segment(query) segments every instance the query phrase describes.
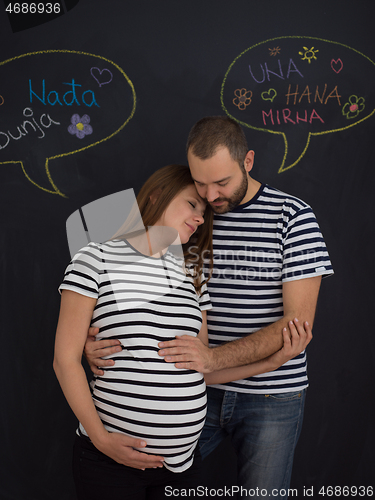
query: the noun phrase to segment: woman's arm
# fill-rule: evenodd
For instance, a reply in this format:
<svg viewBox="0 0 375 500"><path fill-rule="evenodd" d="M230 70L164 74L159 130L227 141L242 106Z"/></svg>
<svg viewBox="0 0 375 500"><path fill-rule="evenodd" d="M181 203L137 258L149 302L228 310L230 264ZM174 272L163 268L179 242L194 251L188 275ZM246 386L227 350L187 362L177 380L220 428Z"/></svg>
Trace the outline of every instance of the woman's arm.
<svg viewBox="0 0 375 500"><path fill-rule="evenodd" d="M65 396L71 408L88 433L93 442L99 440L105 436L105 430L96 411L90 392L86 376L81 363L82 351L86 337L86 332L90 324L96 300L69 290L63 290L61 296L60 314L57 327L55 343L55 353L53 365L55 372Z"/></svg>
<svg viewBox="0 0 375 500"><path fill-rule="evenodd" d="M84 369L81 363L83 348L87 337L87 333L91 320L96 300L69 290L62 290L60 312L56 335L54 360L53 364L55 372L68 403L76 416L83 426L94 445L102 452L118 462L132 467L144 469L146 467L160 467L163 458L145 454L136 451L131 447L143 447L147 444L139 439L134 439L119 433L110 433L106 430L97 413L91 394Z"/></svg>
<svg viewBox="0 0 375 500"><path fill-rule="evenodd" d="M288 325L289 331L285 327L283 330L283 336L284 344L281 350L262 360L246 365L238 367L225 369L204 374L206 385L221 384L254 376L263 373L275 370L282 365L302 352L306 347L312 338L312 333L310 325L306 322L303 326L296 318L293 323L291 320ZM205 345L208 346L208 337L206 311L202 311L203 320L201 329L196 339L196 343L200 341ZM177 362L176 367L179 367Z"/></svg>
<svg viewBox="0 0 375 500"><path fill-rule="evenodd" d="M243 379L257 375L275 370L282 365L302 352L306 347L312 338L312 333L309 325L306 321L304 327L297 322L289 322L289 332L287 328L283 328L283 336L284 344L281 350L262 360L246 365L240 367L230 368L204 374L206 385L220 384Z"/></svg>

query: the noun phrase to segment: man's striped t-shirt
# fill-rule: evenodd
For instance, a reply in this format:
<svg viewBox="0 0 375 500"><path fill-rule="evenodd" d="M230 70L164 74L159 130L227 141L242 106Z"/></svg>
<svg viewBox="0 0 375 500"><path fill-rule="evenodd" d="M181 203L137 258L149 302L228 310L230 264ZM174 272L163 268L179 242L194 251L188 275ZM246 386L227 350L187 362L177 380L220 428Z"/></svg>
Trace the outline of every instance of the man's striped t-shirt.
<svg viewBox="0 0 375 500"><path fill-rule="evenodd" d="M203 375L194 371L177 369L158 355L158 342L174 339L176 335L198 335L202 321L202 311L211 307L206 285L202 287L202 295L197 295L191 278L186 276L180 260L168 251L162 258L145 257L124 240L116 240L101 244L91 243L76 254L67 269L60 290L67 289L97 299L91 324L100 328L97 339L120 339L124 351L110 356L115 362L115 366L106 368L103 376L94 377L91 384L92 396L99 415L108 432L121 432L147 441L147 447L139 451L165 456L165 466L175 472L181 472L191 465L195 448L204 423L206 412L206 393ZM80 423L79 432L87 435Z"/></svg>
<svg viewBox="0 0 375 500"><path fill-rule="evenodd" d="M237 207L231 212L215 215L213 236L214 264L212 276L207 285L213 307L208 313L208 329L210 346L214 346L246 336L280 319L283 315L282 287L285 282L334 273L323 237L311 208L304 202L266 185L262 185L255 197L247 203ZM298 391L308 386L306 355L304 351L275 371L213 387L235 391L264 394Z"/></svg>

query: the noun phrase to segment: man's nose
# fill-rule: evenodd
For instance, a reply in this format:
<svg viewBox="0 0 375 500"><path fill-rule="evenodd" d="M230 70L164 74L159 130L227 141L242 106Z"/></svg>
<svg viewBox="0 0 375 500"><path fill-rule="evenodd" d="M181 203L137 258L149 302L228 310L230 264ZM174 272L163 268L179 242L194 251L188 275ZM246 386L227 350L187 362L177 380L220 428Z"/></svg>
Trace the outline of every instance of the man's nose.
<svg viewBox="0 0 375 500"><path fill-rule="evenodd" d="M208 186L206 191L206 195L205 197L208 202L212 202L219 198L219 194L217 188L214 186Z"/></svg>

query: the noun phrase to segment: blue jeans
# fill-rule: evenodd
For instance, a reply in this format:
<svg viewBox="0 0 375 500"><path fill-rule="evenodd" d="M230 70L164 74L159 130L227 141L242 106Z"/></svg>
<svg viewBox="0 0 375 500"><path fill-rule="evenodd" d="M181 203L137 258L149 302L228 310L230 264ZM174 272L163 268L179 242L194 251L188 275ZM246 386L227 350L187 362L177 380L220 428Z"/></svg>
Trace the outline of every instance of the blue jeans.
<svg viewBox="0 0 375 500"><path fill-rule="evenodd" d="M208 403L206 422L199 441L202 459L211 453L226 436L230 434L232 444L237 454L238 474L238 486L248 489L266 490L269 497L280 499L288 498L283 490L288 490L290 483L294 452L301 431L306 390L279 394L265 395L252 394L222 390L208 387L207 391Z"/></svg>

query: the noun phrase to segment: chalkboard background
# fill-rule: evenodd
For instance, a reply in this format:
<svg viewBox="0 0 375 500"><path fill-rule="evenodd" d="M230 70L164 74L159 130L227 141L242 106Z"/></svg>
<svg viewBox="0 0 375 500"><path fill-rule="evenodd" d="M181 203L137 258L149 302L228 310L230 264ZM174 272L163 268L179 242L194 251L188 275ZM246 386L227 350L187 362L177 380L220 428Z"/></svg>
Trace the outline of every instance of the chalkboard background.
<svg viewBox="0 0 375 500"><path fill-rule="evenodd" d="M34 27L24 29L29 21L16 16L10 19L0 3L0 137L1 291L1 433L0 498L6 500L71 500L75 499L70 470L71 450L76 422L60 390L52 368L54 337L59 306L58 286L70 257L65 228L66 218L81 206L122 189L139 188L152 171L168 163L186 163L184 146L189 129L202 116L229 113L243 123L250 147L256 151L253 177L301 198L313 206L329 249L336 275L323 281L314 330L314 340L308 349L310 382L303 430L296 452L292 482L300 497L314 487L314 499L322 486L374 487L375 458L374 371L375 346L374 337L374 168L375 160L374 73L375 43L370 0L347 1L209 0L112 1L84 0L62 3L62 14L49 22L33 19ZM235 484L235 457L228 441L205 461L207 487ZM266 61L268 69L284 77L266 72L261 92L270 92L261 98L247 66L252 65L253 75L260 82ZM299 102L285 101L289 83L299 86ZM318 84L320 97L327 83L326 97L337 87L325 105L315 99ZM77 122L92 126L83 128L82 138L67 131L70 124L77 133ZM278 124L284 108L291 109L290 119ZM274 109L274 125L260 111ZM258 110L257 121L252 120L251 109ZM311 95L301 97L308 84Z"/></svg>

